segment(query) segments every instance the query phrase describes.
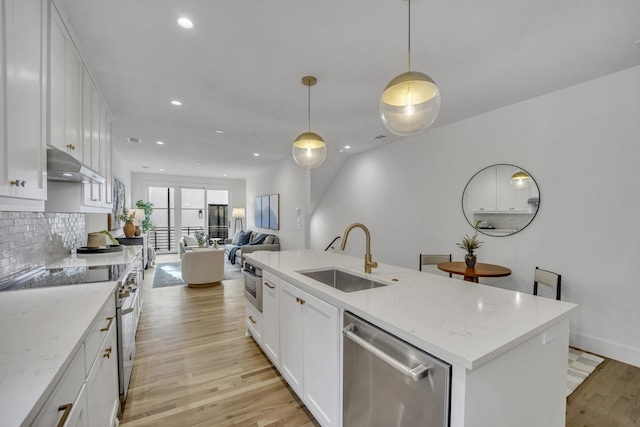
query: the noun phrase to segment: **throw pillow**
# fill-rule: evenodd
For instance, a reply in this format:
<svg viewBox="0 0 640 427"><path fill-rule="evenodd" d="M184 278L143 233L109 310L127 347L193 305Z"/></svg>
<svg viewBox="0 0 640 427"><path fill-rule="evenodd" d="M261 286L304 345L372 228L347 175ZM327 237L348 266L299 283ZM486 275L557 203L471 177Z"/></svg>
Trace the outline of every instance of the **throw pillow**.
<svg viewBox="0 0 640 427"><path fill-rule="evenodd" d="M188 235L184 235L184 239L186 246L198 246L198 242L195 236Z"/></svg>
<svg viewBox="0 0 640 427"><path fill-rule="evenodd" d="M245 232L241 232L239 238L238 236L237 246L241 246L245 245L250 242L251 237L252 233L251 231L247 231Z"/></svg>
<svg viewBox="0 0 640 427"><path fill-rule="evenodd" d="M240 235L243 231L244 230L237 230L232 239L231 244L236 245L237 245L238 239Z"/></svg>
<svg viewBox="0 0 640 427"><path fill-rule="evenodd" d="M274 242L275 236L271 235L270 235L265 238L264 244L273 244Z"/></svg>

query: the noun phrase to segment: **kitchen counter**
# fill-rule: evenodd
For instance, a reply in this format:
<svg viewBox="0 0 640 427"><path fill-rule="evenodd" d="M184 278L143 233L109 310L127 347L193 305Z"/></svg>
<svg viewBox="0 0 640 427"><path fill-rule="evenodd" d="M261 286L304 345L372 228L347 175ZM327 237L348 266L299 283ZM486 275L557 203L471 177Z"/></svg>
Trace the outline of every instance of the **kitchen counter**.
<svg viewBox="0 0 640 427"><path fill-rule="evenodd" d="M64 258L50 262L45 265L46 268L83 267L101 266L105 265L126 264L133 262L138 253L143 249L142 245L123 245L123 251L104 253L80 254L79 253L71 254Z"/></svg>
<svg viewBox="0 0 640 427"><path fill-rule="evenodd" d="M0 352L0 411L3 425L16 426L32 422L37 413L71 361L71 357L78 349L107 299L114 296L116 282L103 282L90 284L77 285L4 292L0 293L0 341L2 345Z"/></svg>
<svg viewBox="0 0 640 427"><path fill-rule="evenodd" d="M380 263L369 276L373 279L390 285L367 290L345 293L311 279L296 271L330 268L338 268L364 277L363 269L364 259L327 252L304 251L255 252L246 256L252 262L275 273L279 277L289 282L335 306L341 307L363 318L414 345L448 362L473 371L567 318L576 305L574 304L478 284Z"/></svg>

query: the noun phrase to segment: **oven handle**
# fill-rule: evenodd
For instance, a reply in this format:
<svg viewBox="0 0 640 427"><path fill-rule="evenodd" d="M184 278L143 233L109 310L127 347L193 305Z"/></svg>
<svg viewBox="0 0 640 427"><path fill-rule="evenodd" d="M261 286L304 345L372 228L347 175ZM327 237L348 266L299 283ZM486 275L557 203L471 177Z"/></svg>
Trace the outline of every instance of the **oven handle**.
<svg viewBox="0 0 640 427"><path fill-rule="evenodd" d="M423 364L421 364L414 368L409 367L368 342L354 333L355 325L351 323L343 329L343 334L354 342L379 358L384 362L411 379L416 382L421 380L429 375L429 368Z"/></svg>

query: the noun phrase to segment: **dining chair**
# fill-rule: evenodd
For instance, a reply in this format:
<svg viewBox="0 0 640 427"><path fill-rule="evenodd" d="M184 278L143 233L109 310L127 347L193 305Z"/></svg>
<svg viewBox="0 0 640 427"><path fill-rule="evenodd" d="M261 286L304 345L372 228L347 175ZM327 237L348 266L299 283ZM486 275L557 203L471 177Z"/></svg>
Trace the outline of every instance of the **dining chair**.
<svg viewBox="0 0 640 427"><path fill-rule="evenodd" d="M561 300L561 275L556 273L541 269L536 266L534 280L533 295L538 295L538 283L543 284L548 286L555 290L557 300Z"/></svg>
<svg viewBox="0 0 640 427"><path fill-rule="evenodd" d="M419 271L423 271L422 267L425 265L436 265L443 262L452 262L452 254L420 254ZM449 273L449 277L453 277L451 273Z"/></svg>

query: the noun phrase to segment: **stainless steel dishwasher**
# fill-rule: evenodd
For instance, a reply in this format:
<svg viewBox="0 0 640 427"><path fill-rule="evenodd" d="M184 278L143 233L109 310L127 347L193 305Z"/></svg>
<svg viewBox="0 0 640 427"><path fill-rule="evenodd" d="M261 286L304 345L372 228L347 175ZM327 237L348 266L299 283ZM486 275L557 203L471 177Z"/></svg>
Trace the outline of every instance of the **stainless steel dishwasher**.
<svg viewBox="0 0 640 427"><path fill-rule="evenodd" d="M344 318L343 341L344 362L343 367L343 427L391 427L441 427L450 425L450 396L451 366L352 314L345 311Z"/></svg>

